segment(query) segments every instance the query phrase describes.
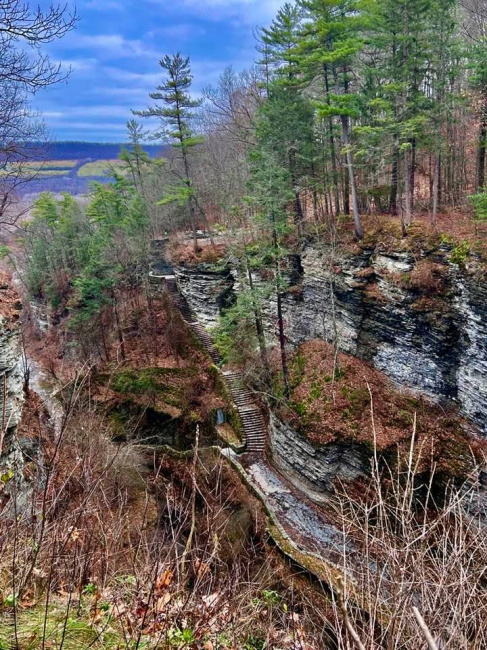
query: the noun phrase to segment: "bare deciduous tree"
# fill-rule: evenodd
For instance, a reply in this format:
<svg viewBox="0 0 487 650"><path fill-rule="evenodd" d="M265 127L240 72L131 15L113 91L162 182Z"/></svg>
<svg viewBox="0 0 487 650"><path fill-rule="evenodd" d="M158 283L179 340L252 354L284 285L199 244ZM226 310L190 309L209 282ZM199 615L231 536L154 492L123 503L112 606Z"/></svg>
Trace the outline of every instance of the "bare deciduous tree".
<svg viewBox="0 0 487 650"><path fill-rule="evenodd" d="M46 129L29 108L28 96L63 80L69 71L63 69L60 63L52 61L48 55L40 50L41 46L60 38L73 29L77 21L77 14L68 12L67 6L53 5L46 11L31 8L28 3L18 0L0 1L0 225L13 225L21 215L13 209L19 187L33 178L34 172L26 166L26 159L41 153L32 148L32 144L46 141Z"/></svg>

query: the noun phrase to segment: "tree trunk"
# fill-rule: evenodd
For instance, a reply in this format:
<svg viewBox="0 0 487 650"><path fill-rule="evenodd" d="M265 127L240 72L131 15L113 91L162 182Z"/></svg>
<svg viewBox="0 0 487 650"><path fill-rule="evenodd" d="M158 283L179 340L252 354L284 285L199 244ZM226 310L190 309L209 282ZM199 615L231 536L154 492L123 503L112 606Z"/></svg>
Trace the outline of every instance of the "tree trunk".
<svg viewBox="0 0 487 650"><path fill-rule="evenodd" d="M286 346L284 327L282 308L282 298L279 286L277 286L277 302L278 320L279 338L281 357L281 363L283 375L284 389L285 398L289 400L290 394L290 390L289 375L287 363ZM279 284L279 275L277 281Z"/></svg>
<svg viewBox="0 0 487 650"><path fill-rule="evenodd" d="M347 215L351 214L350 213L350 181L349 176L350 175L346 174L344 180L344 192L343 197L344 213Z"/></svg>
<svg viewBox="0 0 487 650"><path fill-rule="evenodd" d="M291 181L293 186L294 198L294 207L295 223L297 230L299 239L303 238L302 237L302 225L304 218L304 216L300 196L297 186L296 171L295 173L296 166L295 161L294 152L290 150L288 156L289 165L291 176Z"/></svg>
<svg viewBox="0 0 487 650"><path fill-rule="evenodd" d="M487 135L487 95L483 100L481 112L481 120L478 139L477 156L477 179L476 188L478 192L483 190L485 183L485 167L486 157Z"/></svg>
<svg viewBox="0 0 487 650"><path fill-rule="evenodd" d="M113 291L112 295L114 311L116 327L118 340L120 345L120 348L122 359L126 360L125 345L123 334L121 327L119 315L117 305L115 293Z"/></svg>
<svg viewBox="0 0 487 650"><path fill-rule="evenodd" d="M432 224L436 229L436 223L438 207L438 196L439 184L440 162L440 158L439 154L436 154L434 160L433 182L432 187L432 209L431 218Z"/></svg>
<svg viewBox="0 0 487 650"><path fill-rule="evenodd" d="M246 257L246 266L250 289L252 297L252 305L254 313L256 332L258 340L261 359L264 370L264 378L267 389L270 389L271 385L271 373L268 358L264 330L260 308L255 299L254 292L254 286L251 271L248 263L248 259Z"/></svg>
<svg viewBox="0 0 487 650"><path fill-rule="evenodd" d="M359 239L362 239L364 235L359 213L358 206L355 179L353 165L352 154L350 148L349 117L342 114L341 119L342 121L343 137L344 144L346 148L346 155L349 181L350 185L352 202L353 215L355 227L356 235Z"/></svg>
<svg viewBox="0 0 487 650"><path fill-rule="evenodd" d="M414 137L411 141L411 162L410 177L411 211L415 210L414 209L415 189L415 182L416 160L416 151L417 149L416 144L416 140Z"/></svg>
<svg viewBox="0 0 487 650"><path fill-rule="evenodd" d="M404 152L404 168L403 172L404 180L404 197L405 201L404 220L405 225L407 226L411 225L412 219L411 197L410 186L410 149L406 148Z"/></svg>
<svg viewBox="0 0 487 650"><path fill-rule="evenodd" d="M281 280L280 264L278 254L278 244L277 233L275 228L275 224L273 224L273 244L275 252L275 275L276 289L277 309L278 323L279 339L281 358L281 364L283 376L285 398L289 400L290 394L289 374L287 362L286 345L282 307L282 297L280 284Z"/></svg>
<svg viewBox="0 0 487 650"><path fill-rule="evenodd" d="M186 185L190 191L190 197L189 202L191 223L193 235L193 242L195 255L198 251L197 235L196 226L196 201L192 194L192 184L190 175L189 164L185 147L184 137L181 135L180 139L181 147L185 176ZM180 131L182 134L182 127L178 119Z"/></svg>
<svg viewBox="0 0 487 650"><path fill-rule="evenodd" d="M328 122L329 128L329 135L330 153L332 165L332 171L335 205L335 214L340 215L340 205L339 178L336 159L335 143L333 133L333 120L330 115ZM327 104L330 105L329 88L329 83L327 66L325 64L324 69L324 73L326 97Z"/></svg>
<svg viewBox="0 0 487 650"><path fill-rule="evenodd" d="M392 215L397 215L397 207L398 185L398 178L399 156L399 150L397 144L394 145L392 168L391 171L391 184L389 202L389 210Z"/></svg>

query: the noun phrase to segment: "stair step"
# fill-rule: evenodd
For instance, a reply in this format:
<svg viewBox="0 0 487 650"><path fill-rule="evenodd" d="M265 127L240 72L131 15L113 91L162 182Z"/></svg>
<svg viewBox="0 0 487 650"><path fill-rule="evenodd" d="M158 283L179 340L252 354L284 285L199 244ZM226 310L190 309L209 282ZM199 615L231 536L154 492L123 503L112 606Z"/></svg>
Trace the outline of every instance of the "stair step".
<svg viewBox="0 0 487 650"><path fill-rule="evenodd" d="M239 372L229 370L221 372L228 386L242 423L248 453L262 454L266 447L267 427L261 411L254 401L254 395L246 386L243 374ZM221 357L214 345L211 337L204 326L198 321L194 312L190 307L185 298L180 294L178 285L175 276L164 277L166 287L173 296L173 302L200 342L213 361L217 363L221 361Z"/></svg>

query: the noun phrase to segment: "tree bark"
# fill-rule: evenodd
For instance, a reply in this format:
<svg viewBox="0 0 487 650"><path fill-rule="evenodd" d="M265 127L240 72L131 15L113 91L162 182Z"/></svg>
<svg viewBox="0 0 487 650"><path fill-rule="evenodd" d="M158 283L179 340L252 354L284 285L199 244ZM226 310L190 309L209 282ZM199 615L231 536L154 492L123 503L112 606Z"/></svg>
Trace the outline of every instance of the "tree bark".
<svg viewBox="0 0 487 650"><path fill-rule="evenodd" d="M439 154L436 154L434 160L433 182L432 189L432 211L431 216L432 226L436 227L437 214L438 208L438 197L439 183L440 163L440 159Z"/></svg>
<svg viewBox="0 0 487 650"><path fill-rule="evenodd" d="M411 206L411 211L414 211L415 187L415 182L416 160L416 153L417 149L416 144L416 140L414 137L411 141L411 158L410 181Z"/></svg>
<svg viewBox="0 0 487 650"><path fill-rule="evenodd" d="M252 299L252 303L254 314L256 332L259 344L259 348L262 364L264 369L265 381L266 387L270 389L271 385L271 373L268 358L261 312L259 306L256 301L254 295L254 285L250 268L248 263L248 259L246 257L246 267Z"/></svg>
<svg viewBox="0 0 487 650"><path fill-rule="evenodd" d="M478 192L483 190L485 183L485 165L486 159L487 137L487 96L483 98L481 113L481 121L479 131L477 151L477 177L476 188Z"/></svg>
<svg viewBox="0 0 487 650"><path fill-rule="evenodd" d="M336 159L335 143L333 133L333 120L331 115L328 120L329 128L329 135L330 153L332 165L332 170L333 184L335 203L335 214L340 215L340 199L339 184L338 180L339 178ZM330 104L329 89L329 83L327 66L325 64L324 69L324 73L326 97L326 101L328 105Z"/></svg>
<svg viewBox="0 0 487 650"><path fill-rule="evenodd" d="M392 215L397 215L397 207L398 185L399 152L397 144L394 145L392 168L391 171L391 184L389 202L389 210Z"/></svg>
<svg viewBox="0 0 487 650"><path fill-rule="evenodd" d="M405 207L404 222L406 226L411 225L412 219L411 197L410 186L410 149L406 148L404 152L404 168L403 172L404 180L404 189Z"/></svg>
<svg viewBox="0 0 487 650"><path fill-rule="evenodd" d="M278 254L278 240L275 225L273 223L273 244L275 252L275 273L276 293L277 307L278 325L279 339L281 358L281 364L283 376L284 388L284 395L287 400L290 396L290 389L289 374L287 362L286 345L282 307L282 297L280 285L281 281L281 277L280 264Z"/></svg>
<svg viewBox="0 0 487 650"><path fill-rule="evenodd" d="M294 198L294 207L295 223L298 233L299 240L302 236L302 226L304 217L299 191L297 187L296 168L294 152L290 150L288 155L289 165L291 176L291 181L293 186Z"/></svg>
<svg viewBox="0 0 487 650"><path fill-rule="evenodd" d="M354 220L356 235L359 239L363 238L364 234L360 218L358 207L356 188L352 156L350 149L350 143L349 120L348 116L342 114L341 118L342 122L343 138L344 144L346 148L346 155L349 181L351 192L353 216Z"/></svg>

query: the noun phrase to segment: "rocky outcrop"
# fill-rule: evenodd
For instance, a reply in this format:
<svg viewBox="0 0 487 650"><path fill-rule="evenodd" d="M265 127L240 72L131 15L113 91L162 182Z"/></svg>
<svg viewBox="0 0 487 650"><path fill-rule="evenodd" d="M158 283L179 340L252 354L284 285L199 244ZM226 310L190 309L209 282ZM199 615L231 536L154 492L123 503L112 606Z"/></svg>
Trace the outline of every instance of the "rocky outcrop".
<svg viewBox="0 0 487 650"><path fill-rule="evenodd" d="M407 250L400 243L394 251L378 244L374 247L334 253L316 245L307 245L297 265L293 260L293 268L299 268L301 279L296 283L296 272L283 301L286 334L290 343L296 345L314 338L337 339L342 350L369 362L389 376L397 385L427 396L438 402L450 402L458 404L462 413L487 435L487 290L480 261L471 255L460 266L455 261L453 246L445 244L423 250ZM232 301L232 294L237 284L228 272L217 273L206 271L202 266L192 269L180 267L176 270L182 293L207 326L215 324L222 308ZM276 334L276 307L272 299L263 309L269 336Z"/></svg>
<svg viewBox="0 0 487 650"><path fill-rule="evenodd" d="M186 299L195 313L199 321L206 327L214 327L217 323L221 311L230 304L234 298L233 288L234 284L234 279L229 269L217 270L203 264L195 267L185 266L179 266L174 269L180 291Z"/></svg>
<svg viewBox="0 0 487 650"><path fill-rule="evenodd" d="M9 505L12 494L15 493L17 512L21 511L27 504L29 489L22 471L26 456L32 457L32 441L17 437L17 427L21 419L24 396L23 390L24 372L22 365L22 354L20 317L22 305L8 278L2 275L0 279L0 510L1 514L11 516L13 512Z"/></svg>
<svg viewBox="0 0 487 650"><path fill-rule="evenodd" d="M6 279L0 279L0 422L3 428L8 432L16 428L21 416L23 400L23 377L20 315L22 308L22 304Z"/></svg>
<svg viewBox="0 0 487 650"><path fill-rule="evenodd" d="M285 310L288 334L294 345L319 336L332 341L336 330L340 347L347 352L368 361L385 373L398 385L428 396L436 401L456 401L465 416L487 434L487 290L475 264L461 268L450 261L450 252L447 247L415 257L409 252L379 252L372 250L342 257L332 266L326 263L326 254L320 254L316 249L308 248L302 258L303 273L302 294L297 297L291 294L287 297Z"/></svg>
<svg viewBox="0 0 487 650"><path fill-rule="evenodd" d="M337 479L343 482L351 482L370 473L370 456L363 447L346 443L334 443L323 446L313 445L302 435L296 431L288 424L281 421L271 414L269 429L273 463L284 472L288 478L297 480L301 486L319 493L332 492L334 483Z"/></svg>

